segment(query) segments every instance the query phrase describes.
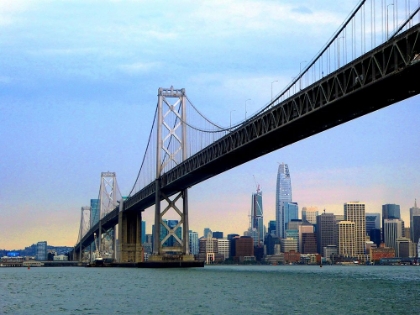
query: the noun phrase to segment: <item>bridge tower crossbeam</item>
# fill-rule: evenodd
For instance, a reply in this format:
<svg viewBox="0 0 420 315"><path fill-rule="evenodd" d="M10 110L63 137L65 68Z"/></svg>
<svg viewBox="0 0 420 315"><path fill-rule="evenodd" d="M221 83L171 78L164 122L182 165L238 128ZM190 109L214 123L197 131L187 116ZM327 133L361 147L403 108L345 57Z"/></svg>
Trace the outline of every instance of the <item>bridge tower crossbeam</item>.
<svg viewBox="0 0 420 315"><path fill-rule="evenodd" d="M178 165L187 159L187 138L186 123L187 119L186 110L186 98L185 89L175 89L172 87L168 89L159 88L158 92L157 139L156 164L155 197L155 215L153 253L149 260L153 261L176 260L190 261L195 259L189 252L188 200L188 189L183 189L174 195L170 196L165 195L161 190L161 183L160 178L165 172ZM170 211L177 214L180 218L175 226L169 226L163 218ZM177 234L177 230L182 227L182 239ZM174 240L170 246L164 246L169 239ZM161 239L162 231L165 236Z"/></svg>

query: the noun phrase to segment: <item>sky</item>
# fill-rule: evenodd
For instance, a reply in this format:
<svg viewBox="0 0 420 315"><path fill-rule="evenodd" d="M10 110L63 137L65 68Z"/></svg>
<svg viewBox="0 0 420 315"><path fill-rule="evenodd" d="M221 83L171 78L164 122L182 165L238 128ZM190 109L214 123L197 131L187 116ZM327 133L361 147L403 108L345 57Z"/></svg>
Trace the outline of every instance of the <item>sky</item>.
<svg viewBox="0 0 420 315"><path fill-rule="evenodd" d="M185 88L188 97L199 110L216 123L226 126L243 120L246 106L248 114L261 108L299 73L302 62L311 60L333 34L357 4L357 0L252 1L248 0L200 1L93 1L1 0L0 6L0 249L18 249L43 240L54 246L72 246L77 242L81 208L98 196L101 172L116 172L121 195L127 195L136 179L154 115L159 87ZM384 203L400 204L403 219L408 222L409 209L420 196L420 117L419 95L407 100L341 125L261 157L192 187L189 196L189 226L201 236L205 227L218 231L241 234L248 228L252 194L259 184L263 193L264 222L275 219L275 191L278 163L288 163L292 180L293 200L299 203L299 208L313 206L323 211L342 214L344 202L357 201L366 203L366 212L380 212ZM153 209L148 209L142 214L150 234L153 221Z"/></svg>

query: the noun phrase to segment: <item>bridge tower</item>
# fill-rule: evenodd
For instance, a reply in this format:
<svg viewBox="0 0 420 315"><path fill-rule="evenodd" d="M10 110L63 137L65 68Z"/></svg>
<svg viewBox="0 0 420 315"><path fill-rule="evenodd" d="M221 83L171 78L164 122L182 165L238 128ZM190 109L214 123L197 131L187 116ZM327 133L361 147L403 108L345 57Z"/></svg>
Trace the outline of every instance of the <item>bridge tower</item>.
<svg viewBox="0 0 420 315"><path fill-rule="evenodd" d="M172 196L167 196L161 189L160 177L167 171L187 159L187 128L186 98L185 89L176 89L172 88L159 88L158 95L157 136L156 168L155 217L153 236L153 254L149 259L150 261L175 260L192 261L195 257L189 253L188 198L188 190L185 189ZM170 225L167 220L163 218L168 212L175 213L179 216L179 220L171 221L175 224ZM177 233L182 227L182 237Z"/></svg>
<svg viewBox="0 0 420 315"><path fill-rule="evenodd" d="M119 191L116 178L116 172L101 172L101 178L99 196L99 220L98 243L98 251L108 251L104 245L105 238L103 236L102 225L102 220L107 214L118 206ZM106 233L105 237L108 238L112 238L112 240L107 239L106 241L115 254L116 250L115 249L115 237L116 239L115 227L111 230L105 231Z"/></svg>
<svg viewBox="0 0 420 315"><path fill-rule="evenodd" d="M73 260L77 260L82 263L83 257L83 252L81 240L89 230L91 226L90 217L90 215L91 207L87 206L83 206L85 207L81 207L81 217L79 231L78 241L79 247L79 251L73 251Z"/></svg>

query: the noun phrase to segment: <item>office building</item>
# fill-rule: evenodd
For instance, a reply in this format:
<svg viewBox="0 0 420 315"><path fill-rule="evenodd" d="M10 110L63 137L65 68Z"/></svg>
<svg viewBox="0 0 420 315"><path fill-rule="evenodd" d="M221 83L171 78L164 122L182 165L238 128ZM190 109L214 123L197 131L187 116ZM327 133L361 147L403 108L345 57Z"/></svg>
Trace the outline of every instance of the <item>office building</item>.
<svg viewBox="0 0 420 315"><path fill-rule="evenodd" d="M316 217L316 224L317 228L316 232L317 240L317 250L319 254L323 253L323 248L329 245L337 245L338 235L336 220L335 214L331 213L325 213L324 213Z"/></svg>
<svg viewBox="0 0 420 315"><path fill-rule="evenodd" d="M382 206L382 239L384 242L384 229L383 231L384 224L384 220L387 219L401 219L400 212L400 206L395 204L386 204Z"/></svg>
<svg viewBox="0 0 420 315"><path fill-rule="evenodd" d="M417 205L417 203L415 199L414 207L410 208L410 238L412 242L417 243L418 241L418 236L416 239L415 234L416 234L415 231L420 235L420 225L418 225L416 226L414 222L414 217L418 216L419 218L420 216L420 209ZM406 237L408 237L407 234Z"/></svg>
<svg viewBox="0 0 420 315"><path fill-rule="evenodd" d="M220 239L224 238L223 237L223 232L218 231L214 231L216 232L213 232L213 238Z"/></svg>
<svg viewBox="0 0 420 315"><path fill-rule="evenodd" d="M365 252L366 230L366 223L365 204L358 202L349 202L344 204L344 214L346 221L354 222L354 254L358 259L363 261L365 257Z"/></svg>
<svg viewBox="0 0 420 315"><path fill-rule="evenodd" d="M302 241L301 239L302 249L301 254L317 254L317 249L316 236L314 232L310 233L302 233Z"/></svg>
<svg viewBox="0 0 420 315"><path fill-rule="evenodd" d="M355 223L351 221L340 221L337 223L338 227L338 255L345 257L351 257L351 258L355 257Z"/></svg>
<svg viewBox="0 0 420 315"><path fill-rule="evenodd" d="M145 221L141 221L141 243L145 243L146 241L146 223Z"/></svg>
<svg viewBox="0 0 420 315"><path fill-rule="evenodd" d="M381 213L366 213L366 233L369 234L372 229L379 229L381 228L380 223L381 225L380 214Z"/></svg>
<svg viewBox="0 0 420 315"><path fill-rule="evenodd" d="M236 246L235 258L240 261L243 261L247 259L244 257L250 257L254 256L254 249L253 240L251 237L247 236L242 236L240 237L235 239L235 248Z"/></svg>
<svg viewBox="0 0 420 315"><path fill-rule="evenodd" d="M397 239L403 237L402 233L403 229L403 225L401 220L399 219L393 218L395 219L384 219L383 233L385 246L393 248L397 254Z"/></svg>
<svg viewBox="0 0 420 315"><path fill-rule="evenodd" d="M291 251L298 252L298 243L297 239L291 238L284 238L280 240L281 247L281 251L282 253L286 253Z"/></svg>
<svg viewBox="0 0 420 315"><path fill-rule="evenodd" d="M371 229L368 234L370 239L370 240L376 244L376 247L380 247L380 245L382 241L381 229Z"/></svg>
<svg viewBox="0 0 420 315"><path fill-rule="evenodd" d="M47 259L48 254L47 249L47 242L45 241L40 241L42 242L38 242L36 248L36 260L42 261L46 261Z"/></svg>
<svg viewBox="0 0 420 315"><path fill-rule="evenodd" d="M316 224L316 218L319 214L318 208L316 207L303 207L302 210L302 221L310 223L314 225Z"/></svg>
<svg viewBox="0 0 420 315"><path fill-rule="evenodd" d="M252 194L251 204L250 227L250 231L254 231L257 233L252 233L251 237L252 236L254 240L254 244L257 245L264 242L264 235L263 214L262 193L258 185L257 192Z"/></svg>
<svg viewBox="0 0 420 315"><path fill-rule="evenodd" d="M208 237L203 237L199 239L199 260L203 260L208 264L210 264L216 262L220 262L224 260L223 255L218 255L218 240L212 237L211 233L207 233Z"/></svg>
<svg viewBox="0 0 420 315"><path fill-rule="evenodd" d="M275 246L280 244L280 239L272 234L268 234L265 240L266 252L267 255L272 255L276 254L275 248L277 247ZM297 242L297 237L296 239L296 244Z"/></svg>
<svg viewBox="0 0 420 315"><path fill-rule="evenodd" d="M198 255L199 253L199 244L198 233L191 230L189 230L189 246L190 254L194 255Z"/></svg>
<svg viewBox="0 0 420 315"><path fill-rule="evenodd" d="M268 234L271 234L275 236L276 234L276 221L274 220L270 220L268 223Z"/></svg>
<svg viewBox="0 0 420 315"><path fill-rule="evenodd" d="M223 255L223 260L229 259L230 257L230 241L227 239L219 238L217 239L218 245L218 253Z"/></svg>
<svg viewBox="0 0 420 315"><path fill-rule="evenodd" d="M414 245L409 238L403 237L399 238L397 238L396 243L396 247L395 254L396 252L396 257L400 257L404 258L407 257L415 257L415 249Z"/></svg>
<svg viewBox="0 0 420 315"><path fill-rule="evenodd" d="M284 216L284 230L287 230L290 221L298 219L298 203L296 202L286 202L283 204L284 212L283 210Z"/></svg>
<svg viewBox="0 0 420 315"><path fill-rule="evenodd" d="M208 237L208 233L211 233L212 235L212 230L209 228L204 228L204 234L203 235L206 239Z"/></svg>
<svg viewBox="0 0 420 315"><path fill-rule="evenodd" d="M291 179L289 169L287 164L281 163L278 169L276 187L276 206L275 204L276 218L277 236L283 239L285 235L284 212L283 214L284 208L284 202L292 202L292 192Z"/></svg>
<svg viewBox="0 0 420 315"><path fill-rule="evenodd" d="M90 214L90 225L91 227L95 225L95 224L99 222L100 200L98 199L91 199L90 202L91 211Z"/></svg>
<svg viewBox="0 0 420 315"><path fill-rule="evenodd" d="M414 243L419 243L420 235L420 216L413 216L413 224L411 228L412 233L413 237Z"/></svg>
<svg viewBox="0 0 420 315"><path fill-rule="evenodd" d="M314 233L314 227L312 224L308 223L302 223L302 224L298 226L298 234L299 252L302 253L303 253L304 249L303 245L303 241L304 239L303 234L310 234ZM306 236L305 239L306 241ZM316 247L315 250L316 252Z"/></svg>
<svg viewBox="0 0 420 315"><path fill-rule="evenodd" d="M230 258L233 258L235 255L236 248L235 245L235 238L239 238L239 235L237 234L228 234L227 239L229 240L230 244L229 243L230 249L230 255L229 253Z"/></svg>

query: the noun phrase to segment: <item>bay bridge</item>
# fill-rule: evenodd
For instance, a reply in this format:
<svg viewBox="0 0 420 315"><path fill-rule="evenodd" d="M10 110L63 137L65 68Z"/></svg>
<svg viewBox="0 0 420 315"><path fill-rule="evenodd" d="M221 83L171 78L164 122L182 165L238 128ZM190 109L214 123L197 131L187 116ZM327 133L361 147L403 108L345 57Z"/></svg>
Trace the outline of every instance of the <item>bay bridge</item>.
<svg viewBox="0 0 420 315"><path fill-rule="evenodd" d="M97 222L90 220L89 207L82 207L79 235L73 253L75 259L81 260L85 249L89 248L97 234L100 249L103 234L111 233L114 258L118 257L119 262L142 262L141 217L144 210L153 206L155 214L153 237L153 253L149 260L157 262L166 261L172 257L184 261L194 261L189 249L188 202L188 188L205 180L256 158L351 120L419 94L420 88L420 0L394 0L391 4L383 0L364 0L359 2L344 22L320 51L279 94L274 97L254 115L237 124L224 128L209 120L193 105L185 90L172 87L158 89L158 98L154 119L137 179L127 197L123 198L118 189L115 173L102 172L99 196L99 216ZM169 226L164 218L170 211L180 217L176 226ZM165 242L171 237L175 240L173 246L165 246ZM167 230L166 236L161 240L161 229ZM176 232L178 228L182 228L181 238Z"/></svg>

